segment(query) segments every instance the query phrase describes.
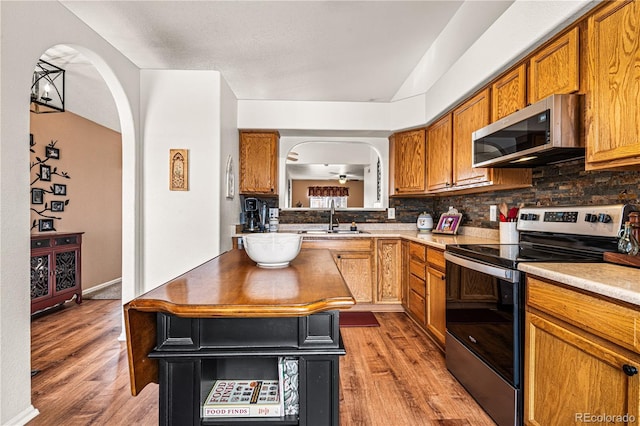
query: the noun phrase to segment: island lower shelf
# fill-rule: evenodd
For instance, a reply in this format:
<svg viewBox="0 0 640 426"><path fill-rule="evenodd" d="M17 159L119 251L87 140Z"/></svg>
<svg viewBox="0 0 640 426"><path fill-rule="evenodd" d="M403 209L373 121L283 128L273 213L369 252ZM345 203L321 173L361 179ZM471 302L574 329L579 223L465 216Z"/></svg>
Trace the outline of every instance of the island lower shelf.
<svg viewBox="0 0 640 426"><path fill-rule="evenodd" d="M340 336L338 311L326 311L307 316L262 318L185 318L163 313L157 313L157 345L148 358L158 361L160 425L250 425L262 423L281 425L339 425L339 357L346 353ZM298 374L287 378L296 389L293 413L276 417L217 417L203 415L203 405L216 380L280 380L278 365L284 358Z"/></svg>

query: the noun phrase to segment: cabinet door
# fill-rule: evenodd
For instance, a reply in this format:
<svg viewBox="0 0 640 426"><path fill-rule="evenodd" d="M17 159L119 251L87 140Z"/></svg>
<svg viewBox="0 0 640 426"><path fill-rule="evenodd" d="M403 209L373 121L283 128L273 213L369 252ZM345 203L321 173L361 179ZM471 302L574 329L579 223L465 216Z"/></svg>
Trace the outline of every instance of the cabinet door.
<svg viewBox="0 0 640 426"><path fill-rule="evenodd" d="M435 268L429 267L427 281L427 313L426 324L427 328L431 333L439 342L443 347L445 343L446 324L445 322L446 300L446 286L445 273Z"/></svg>
<svg viewBox="0 0 640 426"><path fill-rule="evenodd" d="M638 82L640 78L640 34L638 27L640 20L640 2L610 2L588 18L588 60L587 121L586 142L587 154L586 163L587 169L615 168L640 164L640 109L638 105Z"/></svg>
<svg viewBox="0 0 640 426"><path fill-rule="evenodd" d="M508 115L525 107L526 105L526 65L523 64L503 76L492 85L492 98L491 121L494 122Z"/></svg>
<svg viewBox="0 0 640 426"><path fill-rule="evenodd" d="M402 243L402 269L401 284L402 288L401 293L401 301L402 305L406 310L408 307L408 299L409 283L410 275L409 266L410 262L409 253L409 242L404 240L403 239Z"/></svg>
<svg viewBox="0 0 640 426"><path fill-rule="evenodd" d="M392 140L393 144L392 148L394 160L394 183L393 194L414 193L422 193L426 191L426 152L425 133L424 129L414 130L395 134Z"/></svg>
<svg viewBox="0 0 640 426"><path fill-rule="evenodd" d="M409 291L408 299L409 311L417 322L423 326L425 322L425 311L426 307L425 302L425 298L418 293L411 289Z"/></svg>
<svg viewBox="0 0 640 426"><path fill-rule="evenodd" d="M278 169L277 159L278 159L278 132L250 132L242 131L240 134L240 155L239 190L241 194L272 195L277 195L278 191L277 187Z"/></svg>
<svg viewBox="0 0 640 426"><path fill-rule="evenodd" d="M334 259L347 285L358 303L373 303L373 278L372 274L373 266L373 255L369 252L333 252Z"/></svg>
<svg viewBox="0 0 640 426"><path fill-rule="evenodd" d="M452 164L453 160L452 147L452 118L451 114L447 114L429 127L427 130L427 160L428 164L427 168L428 190L434 190L449 188L452 184Z"/></svg>
<svg viewBox="0 0 640 426"><path fill-rule="evenodd" d="M453 113L453 177L455 186L461 186L485 182L489 180L490 169L472 167L472 133L477 130L489 124L489 89L485 89L456 109Z"/></svg>
<svg viewBox="0 0 640 426"><path fill-rule="evenodd" d="M46 253L37 254L33 253L30 259L30 291L32 300L49 297L51 296L51 277L50 273L51 269L51 255Z"/></svg>
<svg viewBox="0 0 640 426"><path fill-rule="evenodd" d="M55 294L61 293L68 291L75 290L78 284L77 274L78 268L78 250L68 250L66 251L58 251L54 252L55 266Z"/></svg>
<svg viewBox="0 0 640 426"><path fill-rule="evenodd" d="M640 368L640 359L636 357L632 358L589 338L590 334L571 331L554 320L549 320L527 311L526 321L525 372L525 424L540 425L582 424L596 422L600 424L619 424L634 423L621 420L613 421L598 421L585 416L609 415L618 416L628 415L638 419L640 400L639 396L640 382L638 374L627 375L624 369L633 368Z"/></svg>
<svg viewBox="0 0 640 426"><path fill-rule="evenodd" d="M529 77L529 102L534 103L551 95L572 93L579 90L579 57L578 26L557 39L534 55L530 60Z"/></svg>
<svg viewBox="0 0 640 426"><path fill-rule="evenodd" d="M383 303L396 303L401 300L401 262L401 243L400 239L377 239L377 297L376 302Z"/></svg>

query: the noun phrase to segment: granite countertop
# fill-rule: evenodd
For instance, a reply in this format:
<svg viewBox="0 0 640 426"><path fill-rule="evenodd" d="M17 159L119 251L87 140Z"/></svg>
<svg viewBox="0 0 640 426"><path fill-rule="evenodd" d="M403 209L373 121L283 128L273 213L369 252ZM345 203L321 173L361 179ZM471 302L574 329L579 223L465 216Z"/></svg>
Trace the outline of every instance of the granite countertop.
<svg viewBox="0 0 640 426"><path fill-rule="evenodd" d="M568 285L573 287L618 300L640 306L640 269L608 263L524 263L519 264L518 269L524 272Z"/></svg>
<svg viewBox="0 0 640 426"><path fill-rule="evenodd" d="M499 239L499 231L490 229L465 227L460 227L458 235L441 234L437 234L429 232L424 233L417 230L415 224L370 224L358 224L358 229L364 233L332 233L320 234L314 233L304 234L303 238L308 239L359 238L402 238L421 243L443 250L450 244L480 244L497 243ZM296 233L302 230L326 229L328 225L281 224L278 232L283 232ZM341 226L340 230L345 231L350 228ZM246 234L237 234L232 237L241 237Z"/></svg>

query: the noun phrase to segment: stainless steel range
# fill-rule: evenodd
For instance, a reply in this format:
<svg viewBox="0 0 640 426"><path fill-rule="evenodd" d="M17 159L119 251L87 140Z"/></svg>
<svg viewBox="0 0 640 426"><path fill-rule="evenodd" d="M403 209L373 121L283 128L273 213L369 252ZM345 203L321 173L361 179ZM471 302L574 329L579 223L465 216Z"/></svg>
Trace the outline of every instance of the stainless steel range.
<svg viewBox="0 0 640 426"><path fill-rule="evenodd" d="M617 251L618 233L628 217L628 213L637 209L631 205L607 205L605 206L529 207L520 210L517 227L520 233L519 244L448 245L445 252L447 297L446 306L446 363L449 370L499 425L520 425L523 421L523 361L525 276L516 268L520 262L602 262L604 251Z"/></svg>

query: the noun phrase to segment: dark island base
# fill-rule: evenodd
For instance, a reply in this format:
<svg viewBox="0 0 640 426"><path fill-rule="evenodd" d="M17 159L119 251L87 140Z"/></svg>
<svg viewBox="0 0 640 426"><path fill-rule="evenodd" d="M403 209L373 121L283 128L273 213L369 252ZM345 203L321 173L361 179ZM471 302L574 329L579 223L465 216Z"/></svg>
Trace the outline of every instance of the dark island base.
<svg viewBox="0 0 640 426"><path fill-rule="evenodd" d="M148 356L159 361L160 407L160 425L252 425L256 424L325 426L339 424L339 357L346 353L340 336L338 311L328 311L301 317L271 318L183 318L161 313L157 314L157 347ZM273 380L278 378L277 362L280 356L297 359L299 372L298 380L299 414L279 417L201 418L202 405L216 379L262 379Z"/></svg>

